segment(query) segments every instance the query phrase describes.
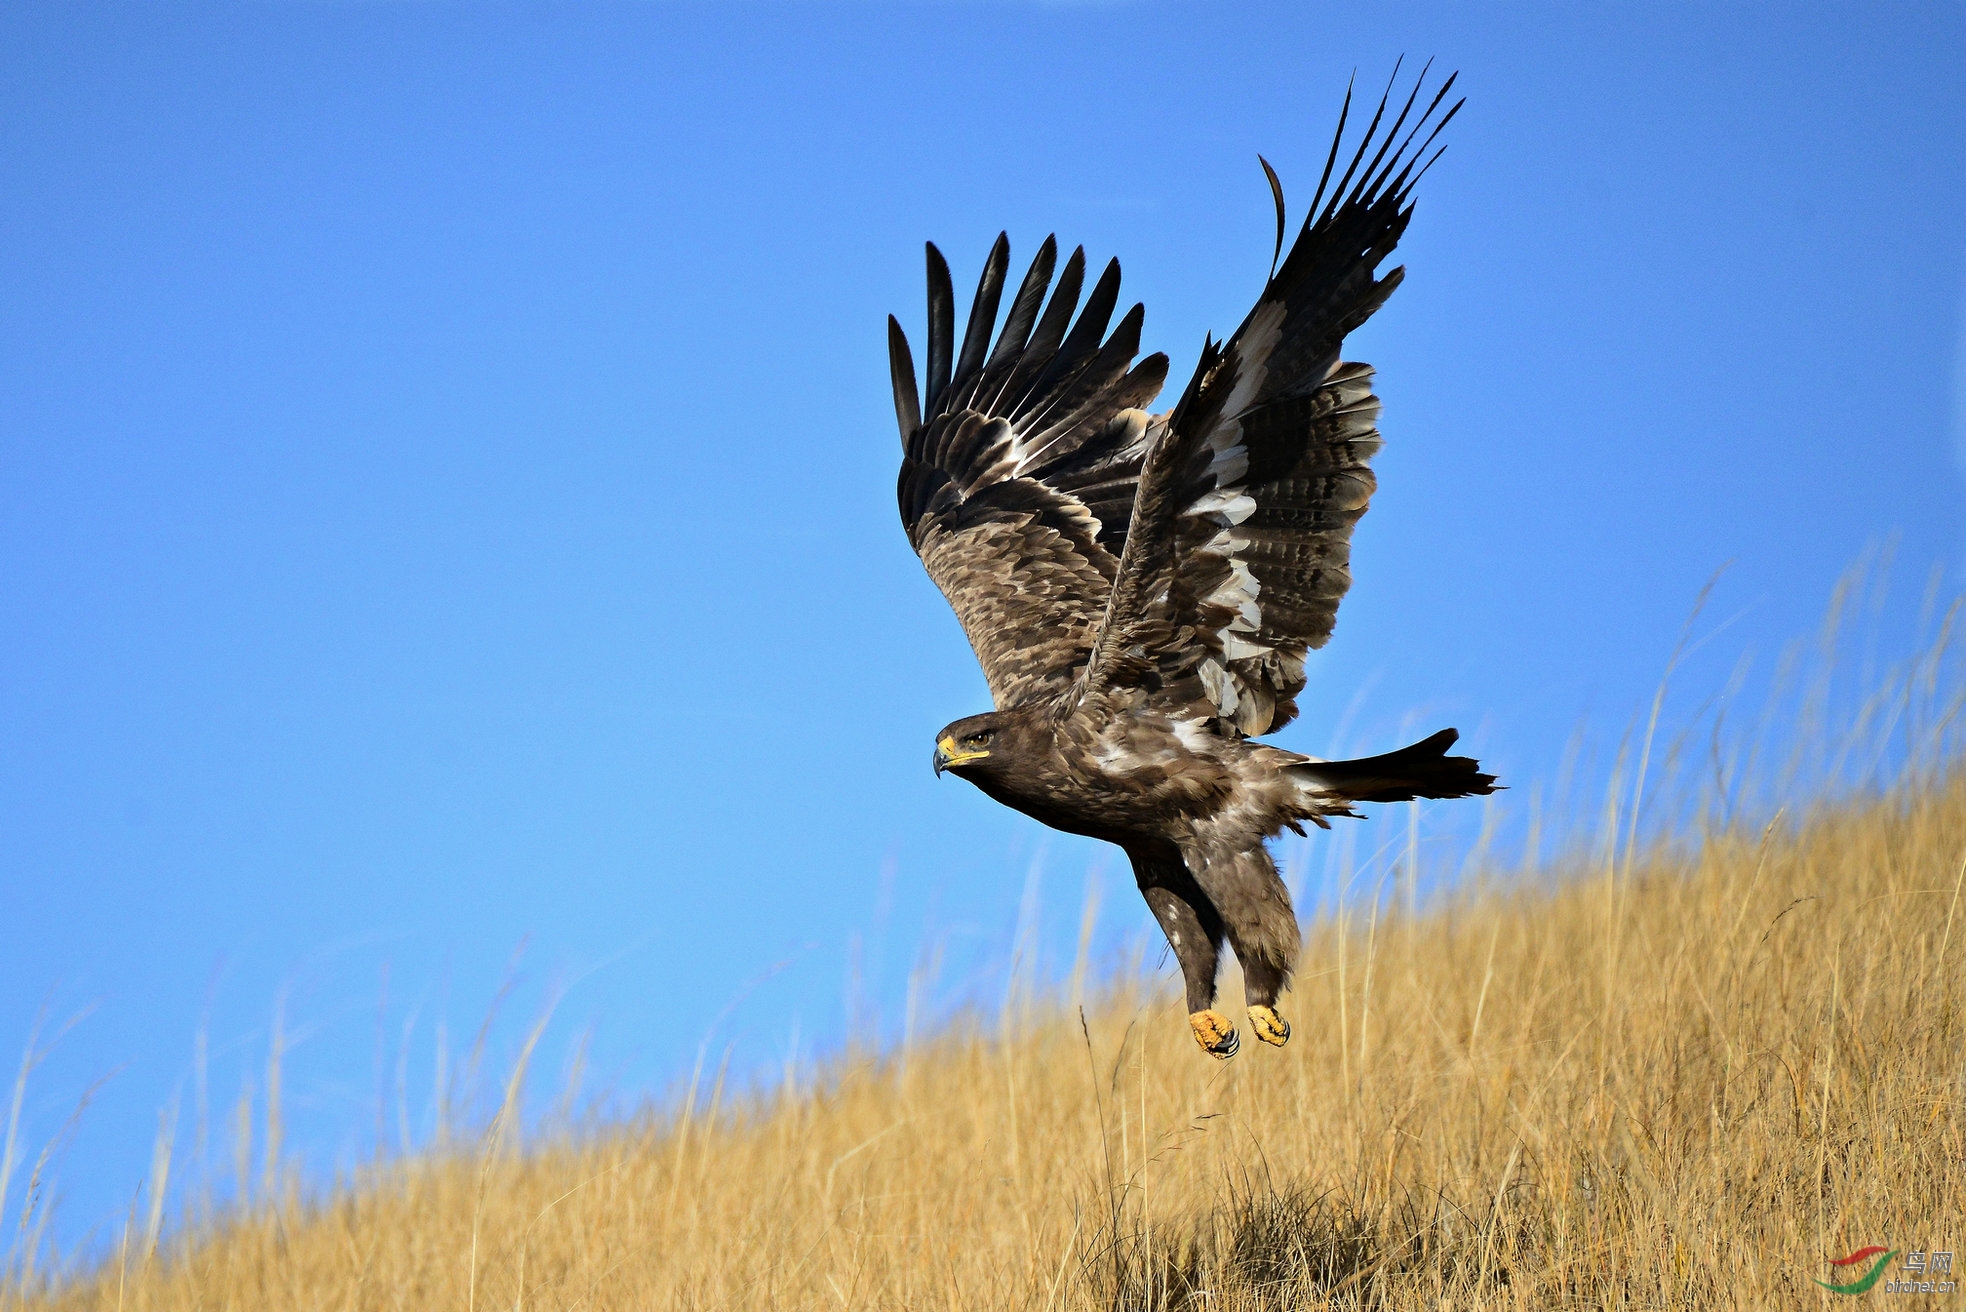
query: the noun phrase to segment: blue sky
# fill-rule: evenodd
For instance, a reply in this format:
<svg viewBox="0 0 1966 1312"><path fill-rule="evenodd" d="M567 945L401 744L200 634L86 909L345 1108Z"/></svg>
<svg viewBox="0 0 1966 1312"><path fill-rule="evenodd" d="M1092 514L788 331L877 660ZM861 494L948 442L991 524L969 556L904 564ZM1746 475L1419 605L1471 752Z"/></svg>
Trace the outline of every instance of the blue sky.
<svg viewBox="0 0 1966 1312"><path fill-rule="evenodd" d="M1307 201L1348 76L1379 85L1402 52L1460 70L1468 99L1402 248L1408 282L1347 351L1381 370L1381 490L1355 541L1355 587L1284 744L1323 755L1383 749L1447 723L1514 788L1495 803L1504 825L1555 784L1580 721L1617 731L1649 698L1697 593L1724 563L1690 697L1815 628L1835 577L1871 546L1895 543L1897 641L1929 571L1961 561L1966 287L1966 7L1929 6L699 5L6 5L0 12L0 1055L25 1043L35 1017L93 1009L33 1075L21 1141L36 1152L102 1076L60 1162L62 1241L104 1233L146 1172L159 1109L178 1106L179 1177L195 1179L199 1087L215 1124L245 1089L261 1106L274 1013L282 1014L288 1148L318 1171L365 1153L396 1134L398 1060L412 1137L426 1137L439 1023L453 1074L509 973L486 1064L498 1065L556 992L540 1079L554 1089L586 1034L590 1089L627 1105L729 1049L740 1072L837 1047L852 1011L896 1025L911 965L939 943L945 965L924 993L944 1007L998 988L1023 906L1053 961L1070 953L1094 847L1041 832L927 765L933 730L988 703L959 631L898 532L882 320L892 310L920 338L922 240L937 240L969 284L1000 228L1024 257L1048 234L1117 257L1179 384L1205 333L1238 323L1268 267L1272 217L1257 152ZM1121 868L1105 862L1102 944L1145 928ZM1344 839L1361 855L1404 833L1396 811Z"/></svg>

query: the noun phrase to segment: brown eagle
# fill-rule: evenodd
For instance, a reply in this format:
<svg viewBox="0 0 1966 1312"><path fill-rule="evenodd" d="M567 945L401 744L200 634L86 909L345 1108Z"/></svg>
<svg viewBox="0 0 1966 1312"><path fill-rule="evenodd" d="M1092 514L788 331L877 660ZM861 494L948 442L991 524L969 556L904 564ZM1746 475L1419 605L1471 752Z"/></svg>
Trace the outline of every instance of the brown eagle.
<svg viewBox="0 0 1966 1312"><path fill-rule="evenodd" d="M1119 844L1183 971L1192 1031L1205 1052L1227 1059L1240 1045L1234 1026L1213 1008L1220 949L1225 935L1243 968L1250 1021L1259 1039L1281 1046L1291 1029L1274 1008L1300 950L1296 915L1264 843L1283 829L1355 814L1352 804L1489 794L1495 781L1471 758L1448 756L1454 729L1372 759L1322 761L1253 741L1294 718L1306 650L1324 645L1349 582L1349 538L1376 484L1367 464L1380 445L1371 367L1339 361L1341 342L1390 296L1404 270L1375 275L1411 219L1410 189L1434 159L1425 154L1461 102L1435 117L1454 81L1450 76L1409 129L1420 82L1382 135L1391 87L1327 201L1351 100L1349 92L1309 216L1243 324L1226 342L1205 341L1196 372L1171 412L1148 413L1168 371L1164 353L1135 362L1144 311L1137 303L1108 335L1121 277L1111 261L1080 308L1086 258L1075 249L1053 283L1058 244L1045 240L996 328L1010 252L1004 235L991 248L958 351L949 265L929 244L926 394L901 327L889 317L890 371L904 452L897 497L908 539L958 617L983 668L996 709L952 723L937 736L933 768L956 772L995 799L1054 828ZM1285 233L1282 188L1264 161L1276 203L1278 256Z"/></svg>

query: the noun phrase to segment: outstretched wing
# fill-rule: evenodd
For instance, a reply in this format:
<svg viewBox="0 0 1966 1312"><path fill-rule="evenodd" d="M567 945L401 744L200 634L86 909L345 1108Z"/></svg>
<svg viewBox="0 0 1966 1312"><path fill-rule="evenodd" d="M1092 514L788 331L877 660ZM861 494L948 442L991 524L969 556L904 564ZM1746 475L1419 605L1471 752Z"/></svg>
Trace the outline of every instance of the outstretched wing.
<svg viewBox="0 0 1966 1312"><path fill-rule="evenodd" d="M1216 719L1225 730L1257 736L1293 719L1305 653L1329 639L1339 603L1351 583L1348 540L1376 485L1367 463L1380 446L1371 367L1338 360L1343 338L1373 314L1401 281L1403 268L1376 275L1411 220L1410 188L1433 159L1425 154L1461 102L1434 118L1455 79L1450 76L1408 131L1425 71L1382 138L1386 97L1327 203L1325 194L1344 134L1350 92L1315 199L1295 241L1242 326L1226 344L1207 343L1193 380L1156 439L1141 481L1133 529L1087 681L1089 687L1134 687L1171 714ZM1283 232L1281 188L1270 174L1279 207L1279 250Z"/></svg>
<svg viewBox="0 0 1966 1312"><path fill-rule="evenodd" d="M1078 306L1085 268L1083 249L1073 251L1052 290L1057 244L1048 237L1019 287L993 348L990 343L1009 262L1008 240L1000 234L986 262L959 353L954 351L953 291L947 263L929 244L927 396L919 395L912 355L899 323L889 317L891 372L904 453L897 489L901 518L911 543L963 625L999 709L1067 689L1084 663L1116 575L1147 445L1148 416L1139 408L1161 391L1168 360L1157 353L1134 365L1144 308L1136 304L1106 336L1121 281L1118 261L1110 262L1081 311Z"/></svg>

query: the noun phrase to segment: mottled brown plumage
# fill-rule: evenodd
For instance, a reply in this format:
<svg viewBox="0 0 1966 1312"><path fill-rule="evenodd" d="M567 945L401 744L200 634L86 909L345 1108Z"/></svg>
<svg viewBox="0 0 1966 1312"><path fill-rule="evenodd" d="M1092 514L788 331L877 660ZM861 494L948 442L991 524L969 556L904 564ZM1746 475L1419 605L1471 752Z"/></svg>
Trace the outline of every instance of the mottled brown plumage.
<svg viewBox="0 0 1966 1312"><path fill-rule="evenodd" d="M1121 845L1182 967L1196 1039L1218 1057L1237 1050L1235 1027L1213 1010L1219 953L1225 937L1243 967L1251 1021L1260 1038L1282 1044L1290 1029L1274 1010L1299 950L1296 917L1263 843L1283 829L1354 814L1353 803L1490 793L1494 782L1469 758L1447 756L1453 729L1380 758L1328 763L1252 741L1294 718L1306 651L1325 643L1350 580L1349 537L1375 486L1368 463L1380 444L1371 368L1338 360L1343 338L1382 305L1404 272L1375 273L1411 219L1409 196L1434 138L1460 105L1434 118L1454 80L1451 76L1408 130L1420 85L1381 135L1389 104L1384 98L1348 167L1325 199L1346 126L1343 113L1310 215L1243 325L1224 343L1206 342L1195 375L1170 413L1146 413L1167 377L1166 356L1136 357L1144 308L1135 304L1108 335L1121 279L1114 260L1079 307L1086 262L1080 249L1057 271L1057 243L1047 237L996 328L1010 257L1005 236L991 249L958 351L948 264L928 246L928 357L924 393L900 324L889 319L892 379L904 450L897 497L910 542L958 616L982 665L996 709L949 725L938 737L935 762L1044 824Z"/></svg>

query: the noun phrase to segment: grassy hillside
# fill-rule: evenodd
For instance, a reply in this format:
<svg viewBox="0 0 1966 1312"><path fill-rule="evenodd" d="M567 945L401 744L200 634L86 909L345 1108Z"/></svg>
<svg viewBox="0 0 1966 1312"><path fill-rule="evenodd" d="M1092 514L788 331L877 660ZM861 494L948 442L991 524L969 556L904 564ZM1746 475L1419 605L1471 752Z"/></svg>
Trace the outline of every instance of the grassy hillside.
<svg viewBox="0 0 1966 1312"><path fill-rule="evenodd" d="M679 1118L518 1150L496 1129L472 1151L396 1165L325 1202L264 1208L142 1251L138 1239L85 1281L8 1299L31 1309L586 1308L1769 1307L1835 1301L1812 1282L1864 1270L1827 1263L1871 1243L1904 1250L1966 1248L1966 788L1931 787L1589 872L1551 886L1483 892L1414 920L1386 914L1314 932L1290 1007L1297 1034L1281 1052L1250 1043L1228 1064L1198 1054L1172 993L1110 996L1081 1016L1060 1006L933 1038L750 1107L703 1096Z"/></svg>

